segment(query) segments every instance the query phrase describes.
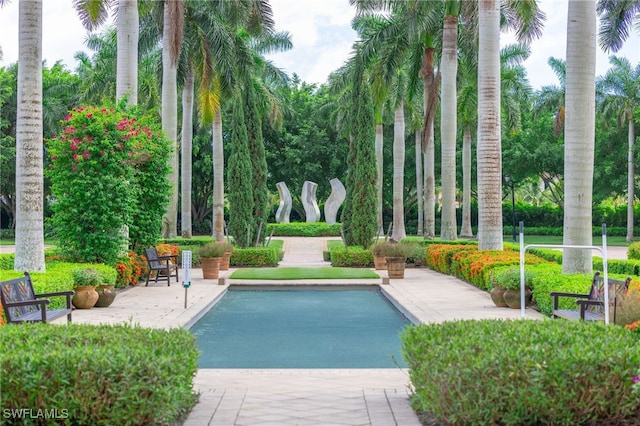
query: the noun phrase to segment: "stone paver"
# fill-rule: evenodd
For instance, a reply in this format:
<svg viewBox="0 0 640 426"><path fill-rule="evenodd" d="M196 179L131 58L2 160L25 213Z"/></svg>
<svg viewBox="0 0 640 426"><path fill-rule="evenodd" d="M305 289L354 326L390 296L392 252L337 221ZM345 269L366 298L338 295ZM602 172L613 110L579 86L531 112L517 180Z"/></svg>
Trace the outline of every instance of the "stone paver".
<svg viewBox="0 0 640 426"><path fill-rule="evenodd" d="M226 426L289 425L356 425L404 426L421 425L409 403L410 383L406 369L387 369L277 369L269 370L247 369L200 369L195 378L195 388L200 394L200 400L185 422L185 426L218 425ZM111 307L86 310L73 310L73 321L79 323L136 323L144 326L162 328L180 327L189 328L224 294L229 285L249 283L229 279L230 271L223 273L223 286L216 280L203 280L201 269L193 269L192 284L187 293L187 307L185 308L185 292L180 283L141 285L119 293ZM440 322L449 320L494 318L515 319L520 317L520 310L494 307L488 293L458 279L423 268L405 270L405 279L391 279L389 284L381 284L386 273L376 280L356 280L358 284L378 284L390 300L395 304L414 322ZM322 259L322 250L326 250L326 238L277 237L284 241L285 256L280 266L329 266ZM610 248L608 255L612 258L626 258L626 248ZM345 285L345 282L329 283L324 279L303 284L320 284ZM529 309L526 318L542 319L541 314ZM253 286L268 284L252 282Z"/></svg>

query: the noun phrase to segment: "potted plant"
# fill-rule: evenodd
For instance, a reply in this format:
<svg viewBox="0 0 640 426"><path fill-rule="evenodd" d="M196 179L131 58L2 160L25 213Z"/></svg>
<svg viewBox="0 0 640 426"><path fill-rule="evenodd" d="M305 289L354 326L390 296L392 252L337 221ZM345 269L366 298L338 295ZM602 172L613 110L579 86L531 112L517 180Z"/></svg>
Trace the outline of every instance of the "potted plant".
<svg viewBox="0 0 640 426"><path fill-rule="evenodd" d="M203 279L214 279L218 278L222 258L227 248L225 245L217 242L210 242L199 247L198 253L199 252L203 273Z"/></svg>
<svg viewBox="0 0 640 426"><path fill-rule="evenodd" d="M509 268L509 269L498 271L495 275L495 281L498 286L504 289L503 297L507 306L514 309L521 309L521 283L520 270L516 268ZM526 306L532 303L532 298L531 281L532 277L530 273L525 273L525 306Z"/></svg>
<svg viewBox="0 0 640 426"><path fill-rule="evenodd" d="M415 245L407 243L399 243L391 241L384 243L378 244L380 252L385 258L387 264L388 278L404 278L404 273L407 256L415 251Z"/></svg>
<svg viewBox="0 0 640 426"><path fill-rule="evenodd" d="M233 247L233 245L229 242L222 241L216 243L219 244L223 246L225 250L220 263L220 270L228 270L230 266L230 258L232 253Z"/></svg>
<svg viewBox="0 0 640 426"><path fill-rule="evenodd" d="M107 307L111 305L115 299L116 295L114 288L117 276L117 271L113 268L108 268L104 267L99 271L101 275L102 279L96 290L99 296L97 301L94 307Z"/></svg>
<svg viewBox="0 0 640 426"><path fill-rule="evenodd" d="M93 307L99 298L96 288L102 281L102 277L99 271L93 267L75 269L72 273L75 294L72 299L72 304L79 309L89 309Z"/></svg>
<svg viewBox="0 0 640 426"><path fill-rule="evenodd" d="M391 243L388 242L381 242L374 244L371 251L372 251L374 261L374 265L376 270L387 270L387 265L385 257L383 253L384 246Z"/></svg>

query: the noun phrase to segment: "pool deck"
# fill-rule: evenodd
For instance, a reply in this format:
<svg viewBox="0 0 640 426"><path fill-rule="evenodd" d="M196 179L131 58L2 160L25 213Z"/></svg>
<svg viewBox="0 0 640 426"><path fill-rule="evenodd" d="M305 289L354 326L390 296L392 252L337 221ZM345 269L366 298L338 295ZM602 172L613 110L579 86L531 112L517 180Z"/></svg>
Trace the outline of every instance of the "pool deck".
<svg viewBox="0 0 640 426"><path fill-rule="evenodd" d="M384 369L200 369L195 378L195 389L200 392L200 400L185 422L185 426L226 425L344 425L417 426L421 424L409 404L410 383L406 369ZM94 324L107 323L135 323L148 327L160 328L189 327L221 297L230 285L248 283L227 279L234 269L221 274L222 280L203 280L201 269L193 269L191 286L186 292L180 283L150 283L148 287L141 285L119 293L114 303L109 308L95 308L88 310L73 310L73 322ZM349 284L377 285L415 321L427 323L464 319L520 318L520 310L495 307L488 293L456 278L438 273L425 268L410 268L405 271L405 279L391 279L389 284L382 284L383 279L369 280L353 280ZM285 256L280 266L321 266L330 264L322 260L322 251L326 249L326 238L277 237L284 241ZM288 282L288 284L330 284L325 280ZM541 314L528 308L525 317L532 319L542 319ZM386 272L378 271L382 277L386 278ZM337 286L342 283L330 283Z"/></svg>

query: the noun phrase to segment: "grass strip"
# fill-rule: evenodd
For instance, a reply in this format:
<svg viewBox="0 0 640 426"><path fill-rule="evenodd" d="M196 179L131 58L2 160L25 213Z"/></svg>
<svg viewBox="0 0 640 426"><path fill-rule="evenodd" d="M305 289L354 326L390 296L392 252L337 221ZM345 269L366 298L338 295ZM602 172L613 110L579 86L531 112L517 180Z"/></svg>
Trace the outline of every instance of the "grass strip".
<svg viewBox="0 0 640 426"><path fill-rule="evenodd" d="M369 269L363 268L320 267L270 267L268 268L242 268L233 272L230 277L232 279L280 280L313 279L375 279L380 278L378 274Z"/></svg>

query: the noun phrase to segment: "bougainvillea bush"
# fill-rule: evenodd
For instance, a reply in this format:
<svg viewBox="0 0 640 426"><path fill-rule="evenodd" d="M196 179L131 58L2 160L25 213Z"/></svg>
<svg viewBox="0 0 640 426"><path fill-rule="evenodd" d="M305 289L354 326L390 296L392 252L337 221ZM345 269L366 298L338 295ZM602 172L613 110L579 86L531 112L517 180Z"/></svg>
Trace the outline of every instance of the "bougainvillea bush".
<svg viewBox="0 0 640 426"><path fill-rule="evenodd" d="M161 234L162 217L169 199L170 184L168 180L169 167L167 161L171 147L155 120L134 110L127 110L123 105L114 107L80 107L71 111L65 118L65 127L61 135L48 140L50 162L47 174L51 181L54 198L51 206L54 213L51 222L58 238L60 251L76 260L114 264L124 247L128 246L127 233L133 245L152 245Z"/></svg>

